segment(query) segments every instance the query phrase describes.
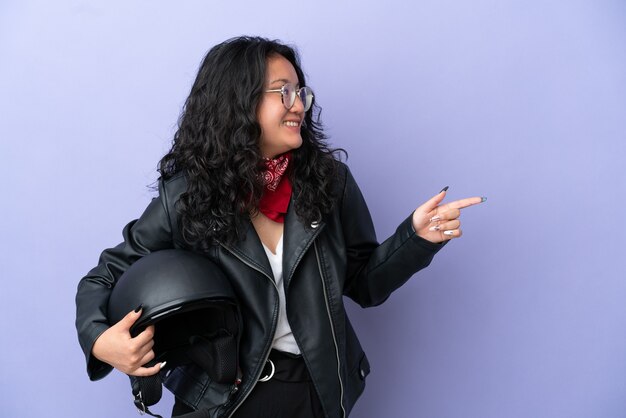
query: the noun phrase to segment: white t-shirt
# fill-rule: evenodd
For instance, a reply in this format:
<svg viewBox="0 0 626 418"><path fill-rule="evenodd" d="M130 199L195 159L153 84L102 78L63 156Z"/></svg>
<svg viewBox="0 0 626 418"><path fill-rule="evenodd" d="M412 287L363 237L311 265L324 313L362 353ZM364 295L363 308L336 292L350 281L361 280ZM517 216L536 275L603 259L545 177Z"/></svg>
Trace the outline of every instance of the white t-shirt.
<svg viewBox="0 0 626 418"><path fill-rule="evenodd" d="M277 327L272 344L272 348L281 351L296 354L300 354L300 352L287 319L285 305L285 295L283 281L283 270L282 266L283 256L283 236L281 236L277 245L275 254L263 244L263 247L267 255L273 274L278 291L279 297L279 313Z"/></svg>

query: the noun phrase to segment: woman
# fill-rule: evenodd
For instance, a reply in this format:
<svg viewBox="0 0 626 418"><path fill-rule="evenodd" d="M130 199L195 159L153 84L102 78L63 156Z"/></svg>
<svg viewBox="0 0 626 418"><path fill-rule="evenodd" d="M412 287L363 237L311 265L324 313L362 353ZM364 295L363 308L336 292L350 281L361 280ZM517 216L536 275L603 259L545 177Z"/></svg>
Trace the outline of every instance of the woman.
<svg viewBox="0 0 626 418"><path fill-rule="evenodd" d="M169 374L166 385L177 396L173 415L220 405L219 417L346 417L363 389L370 367L343 308L343 294L365 307L378 305L420 269L426 267L446 241L461 236L459 209L485 200L477 197L441 205L445 189L414 211L382 245L377 242L368 208L348 168L337 160L325 143L311 89L307 86L294 49L262 38L233 38L212 48L204 59L186 104L170 152L160 161L159 197L153 200L141 217L125 227L123 243L102 253L99 265L80 281L77 296L77 329L92 381L103 377L113 368L133 376L147 376L159 372L161 364L143 368L153 357L153 326L131 339L128 330L142 312L130 312L122 321L109 326L106 313L108 297L117 279L135 260L151 252L168 248L183 248L202 253L218 264L230 279L240 301L244 325L240 348L241 388L224 400L225 390L195 368L178 368ZM275 378L260 382L268 358L282 365Z"/></svg>

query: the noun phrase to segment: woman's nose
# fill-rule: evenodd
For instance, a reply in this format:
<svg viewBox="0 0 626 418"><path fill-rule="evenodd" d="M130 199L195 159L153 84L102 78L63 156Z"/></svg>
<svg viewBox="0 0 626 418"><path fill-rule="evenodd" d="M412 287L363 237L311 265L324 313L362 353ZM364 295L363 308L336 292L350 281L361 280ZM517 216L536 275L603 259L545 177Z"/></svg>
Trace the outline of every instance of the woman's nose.
<svg viewBox="0 0 626 418"><path fill-rule="evenodd" d="M300 114L304 112L304 104L300 96L301 95L296 95L296 98L293 105L292 106L289 110L292 112Z"/></svg>

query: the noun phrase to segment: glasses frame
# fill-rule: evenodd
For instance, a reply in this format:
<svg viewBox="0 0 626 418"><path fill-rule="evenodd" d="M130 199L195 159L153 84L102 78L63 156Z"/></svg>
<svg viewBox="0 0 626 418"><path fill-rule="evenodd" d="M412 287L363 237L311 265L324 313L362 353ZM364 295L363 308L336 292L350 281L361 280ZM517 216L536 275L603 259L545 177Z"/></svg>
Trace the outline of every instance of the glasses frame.
<svg viewBox="0 0 626 418"><path fill-rule="evenodd" d="M279 89L269 89L264 91L267 93L281 93L281 99L282 103L286 109L290 110L293 106L298 98L303 102L304 112L308 111L311 107L313 102L314 96L312 89L308 86L304 86L298 89L296 89L294 85L290 83L286 83ZM292 86L295 92L295 96L292 104L288 107L285 102L286 90L286 86ZM310 104L307 106L306 102L302 101L301 94L303 90L307 90L310 92L311 98Z"/></svg>

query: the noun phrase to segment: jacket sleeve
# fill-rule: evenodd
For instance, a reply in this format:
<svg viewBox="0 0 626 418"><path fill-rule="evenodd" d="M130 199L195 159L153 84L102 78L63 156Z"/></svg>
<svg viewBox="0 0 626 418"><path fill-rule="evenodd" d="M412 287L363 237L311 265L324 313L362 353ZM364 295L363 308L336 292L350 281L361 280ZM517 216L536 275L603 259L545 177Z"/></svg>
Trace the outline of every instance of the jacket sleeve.
<svg viewBox="0 0 626 418"><path fill-rule="evenodd" d="M154 251L173 247L170 219L167 211L165 191L161 180L159 186L159 197L153 199L139 219L130 222L123 230L123 237L124 241L115 247L103 251L100 257L98 265L79 281L76 298L76 325L79 341L86 358L88 375L91 380L98 380L105 376L112 370L111 366L95 358L91 353L94 342L110 325L107 318L108 301L113 288L118 279L131 264L141 257Z"/></svg>
<svg viewBox="0 0 626 418"><path fill-rule="evenodd" d="M344 293L363 307L379 305L387 299L393 291L399 288L414 274L429 265L435 255L445 244L433 243L417 235L412 226L412 213L399 225L394 234L381 244L377 241L370 213L361 192L347 166L341 206L341 220L346 247L347 265L347 274Z"/></svg>

